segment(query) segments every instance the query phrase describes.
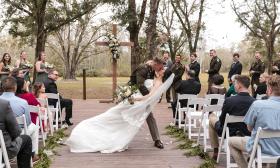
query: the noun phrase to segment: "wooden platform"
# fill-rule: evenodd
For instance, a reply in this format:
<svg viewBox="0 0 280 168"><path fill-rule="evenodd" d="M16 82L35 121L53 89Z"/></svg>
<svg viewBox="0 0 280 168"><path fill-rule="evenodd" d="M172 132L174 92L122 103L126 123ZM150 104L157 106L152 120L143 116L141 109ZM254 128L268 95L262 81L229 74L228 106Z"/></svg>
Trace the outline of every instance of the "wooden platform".
<svg viewBox="0 0 280 168"><path fill-rule="evenodd" d="M131 143L128 150L124 152L111 154L89 153L75 154L70 152L67 146L60 147L58 151L58 156L55 157L51 165L52 168L190 168L197 167L203 162L197 157L192 157L188 158L183 155L183 151L176 149L177 144L173 142L174 140L165 135L164 136L165 128L171 121L172 112L167 103L159 103L154 112L161 135L161 140L164 142L165 148L161 150L154 147L148 128L146 124L142 128ZM83 120L99 114L114 106L114 104L102 104L98 103L98 100L74 100L74 104L73 121L75 125L73 127ZM66 131L70 134L71 129Z"/></svg>

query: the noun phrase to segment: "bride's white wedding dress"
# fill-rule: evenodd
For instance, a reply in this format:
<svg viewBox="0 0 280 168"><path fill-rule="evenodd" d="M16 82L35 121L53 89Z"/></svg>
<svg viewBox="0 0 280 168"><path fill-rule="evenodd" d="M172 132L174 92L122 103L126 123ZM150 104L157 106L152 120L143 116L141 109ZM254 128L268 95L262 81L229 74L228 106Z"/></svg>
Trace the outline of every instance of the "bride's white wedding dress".
<svg viewBox="0 0 280 168"><path fill-rule="evenodd" d="M130 105L129 103L125 102L120 103L101 114L91 118L83 121L76 126L73 130L69 138L66 142L67 146L68 144L71 152L79 153L86 152L96 152L107 153L120 152L126 149L129 144L145 121L147 117L157 103L161 95L169 88L173 81L174 75L173 73L151 96L146 99L142 101L136 101L134 105ZM146 86L148 85L152 86L151 82L147 82Z"/></svg>

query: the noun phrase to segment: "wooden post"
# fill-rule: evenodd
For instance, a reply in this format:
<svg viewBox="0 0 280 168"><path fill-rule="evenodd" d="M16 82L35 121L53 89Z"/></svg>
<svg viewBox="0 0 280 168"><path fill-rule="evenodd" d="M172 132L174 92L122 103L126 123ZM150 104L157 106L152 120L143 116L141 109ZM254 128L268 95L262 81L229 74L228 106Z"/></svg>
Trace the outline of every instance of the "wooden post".
<svg viewBox="0 0 280 168"><path fill-rule="evenodd" d="M86 100L86 69L83 69L83 100Z"/></svg>

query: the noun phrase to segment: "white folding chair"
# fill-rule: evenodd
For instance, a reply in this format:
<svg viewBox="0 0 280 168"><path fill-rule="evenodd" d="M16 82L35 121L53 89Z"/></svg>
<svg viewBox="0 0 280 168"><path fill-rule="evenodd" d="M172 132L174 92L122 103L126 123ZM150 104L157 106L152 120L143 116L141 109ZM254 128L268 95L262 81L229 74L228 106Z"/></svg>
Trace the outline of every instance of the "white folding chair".
<svg viewBox="0 0 280 168"><path fill-rule="evenodd" d="M191 94L179 94L178 92L177 97L177 103L175 115L174 122L175 125L176 123L177 118L176 120L177 114L178 116L178 126L179 128L183 127L183 124L181 124L181 120L182 122L183 120L182 117L183 119L182 114L186 111L187 111L188 108L186 107L182 107L181 103L180 102L180 101L185 100L189 101L189 100L197 97L197 95Z"/></svg>
<svg viewBox="0 0 280 168"><path fill-rule="evenodd" d="M208 132L209 126L209 120L208 118L209 112L214 112L221 111L222 107L222 105L217 104L215 105L204 105L200 118L201 123L200 124L198 133L197 144L199 144L201 132L201 131L203 127L203 141L204 151L205 153L207 149L210 148L207 144L208 133L209 131Z"/></svg>
<svg viewBox="0 0 280 168"><path fill-rule="evenodd" d="M236 163L231 163L230 158L230 152L228 142L228 138L230 137L229 133L229 129L226 124L233 123L243 122L244 118L244 116L237 116L226 114L226 116L223 128L222 134L219 145L218 157L217 158L217 163L219 163L220 156L222 147L225 140L225 148L226 154L227 168L234 167L238 167Z"/></svg>
<svg viewBox="0 0 280 168"><path fill-rule="evenodd" d="M280 130L265 130L260 127L259 127L255 138L252 151L250 156L250 160L248 166L248 168L255 167L255 162L257 162L257 167L260 168L262 167L262 163L276 163L280 156L273 156L265 154L262 153L260 144L259 143L260 139L271 138L280 138Z"/></svg>
<svg viewBox="0 0 280 168"><path fill-rule="evenodd" d="M50 111L55 113L55 124L54 126L55 130L58 130L59 124L59 115L60 117L60 123L62 126L62 115L60 101L60 97L58 92L57 94L51 93L45 93L48 98L48 99L52 99L57 100L56 106L54 107L49 106L49 109Z"/></svg>
<svg viewBox="0 0 280 168"><path fill-rule="evenodd" d="M3 167L7 168L11 168L7 152L4 139L3 136L2 130L0 130L0 168L5 168ZM3 160L4 158L4 164L3 162L2 158Z"/></svg>
<svg viewBox="0 0 280 168"><path fill-rule="evenodd" d="M35 106L29 105L28 108L29 108L29 112L36 113L38 116L36 120L36 124L39 128L40 126L41 133L41 137L43 142L43 146L45 146L45 142L47 138L47 134L44 131L43 120L46 118L44 114L42 114L39 106Z"/></svg>
<svg viewBox="0 0 280 168"><path fill-rule="evenodd" d="M44 107L45 108L45 112L46 112L44 116L45 117L44 120L45 125L49 125L49 130L52 137L53 135L54 130L53 121L53 117L52 113L49 109L48 100L47 98L41 99L43 98L37 98L38 102L40 102L41 106L42 109Z"/></svg>
<svg viewBox="0 0 280 168"><path fill-rule="evenodd" d="M211 102L211 100L216 99L218 100L217 104L222 105L223 105L224 99L225 99L225 95L223 94L224 95L218 94L206 94L205 97L207 99Z"/></svg>
<svg viewBox="0 0 280 168"><path fill-rule="evenodd" d="M258 100L260 100L264 97L268 95L265 94L257 94L256 99Z"/></svg>
<svg viewBox="0 0 280 168"><path fill-rule="evenodd" d="M23 130L21 134L28 135L27 132L28 134L27 128L27 124L25 115L23 113L23 115L16 117L17 122L19 125L23 125ZM31 167L33 167L32 157L30 163L31 161Z"/></svg>
<svg viewBox="0 0 280 168"><path fill-rule="evenodd" d="M185 131L187 125L188 127L188 138L190 139L194 136L198 136L198 133L192 133L192 127L196 128L196 121L201 119L202 111L201 109L205 106L209 104L209 101L207 99L203 98L194 98L189 100L187 108L187 111L185 111L186 115L184 129ZM194 107L189 107L192 106ZM188 118L188 123L187 121ZM198 107L198 111L197 109Z"/></svg>

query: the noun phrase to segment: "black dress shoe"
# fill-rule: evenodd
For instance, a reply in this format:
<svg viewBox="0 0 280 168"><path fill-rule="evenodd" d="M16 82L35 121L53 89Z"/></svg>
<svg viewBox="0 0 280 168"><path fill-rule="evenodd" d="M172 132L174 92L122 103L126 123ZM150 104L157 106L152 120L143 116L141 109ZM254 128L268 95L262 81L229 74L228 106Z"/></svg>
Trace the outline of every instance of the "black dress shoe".
<svg viewBox="0 0 280 168"><path fill-rule="evenodd" d="M70 120L66 120L62 123L66 123L68 126L72 126L73 124L74 123L70 122Z"/></svg>
<svg viewBox="0 0 280 168"><path fill-rule="evenodd" d="M160 140L156 140L154 146L160 149L163 149L164 148L163 144Z"/></svg>

